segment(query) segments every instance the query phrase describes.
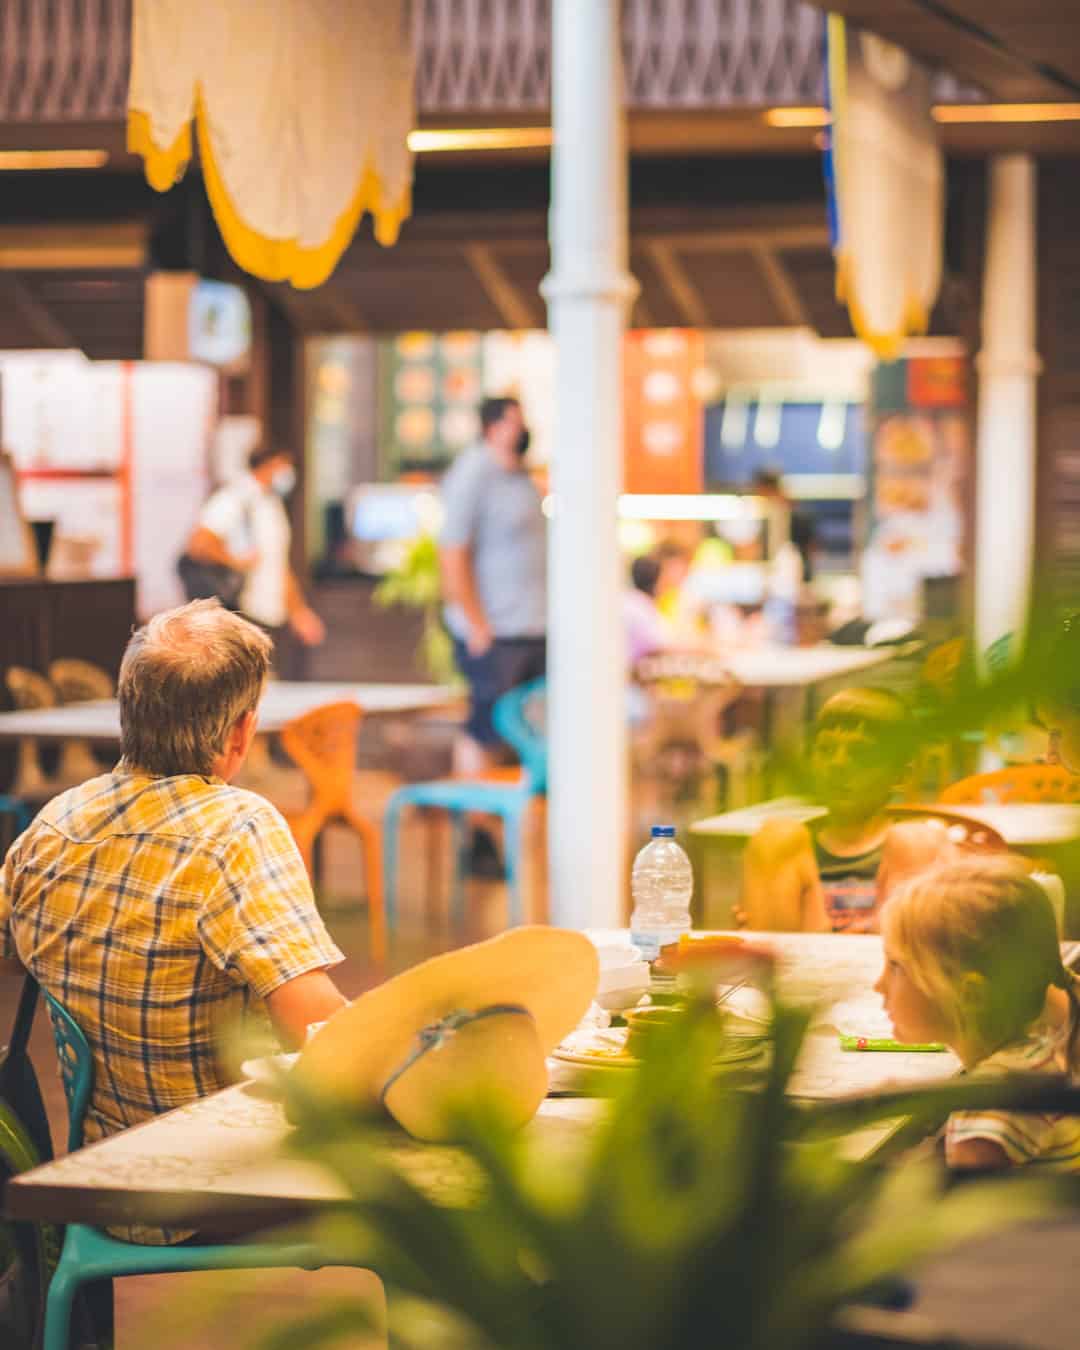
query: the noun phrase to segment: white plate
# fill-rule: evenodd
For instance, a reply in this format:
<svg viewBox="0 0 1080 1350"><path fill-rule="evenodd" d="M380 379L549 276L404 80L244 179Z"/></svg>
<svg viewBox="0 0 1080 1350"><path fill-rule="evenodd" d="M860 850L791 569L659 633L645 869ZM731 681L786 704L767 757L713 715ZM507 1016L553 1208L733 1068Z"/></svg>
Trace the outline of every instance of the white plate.
<svg viewBox="0 0 1080 1350"><path fill-rule="evenodd" d="M282 1053L243 1061L241 1065L241 1072L245 1081L249 1081L276 1086L280 1080L293 1066L299 1057L298 1053Z"/></svg>
<svg viewBox="0 0 1080 1350"><path fill-rule="evenodd" d="M592 1069L605 1068L622 1070L639 1066L641 1061L615 1048L576 1052L557 1047L551 1054L552 1058L570 1064L586 1066ZM758 1039L744 1047L731 1047L714 1062L719 1068L756 1059L762 1052L763 1042Z"/></svg>

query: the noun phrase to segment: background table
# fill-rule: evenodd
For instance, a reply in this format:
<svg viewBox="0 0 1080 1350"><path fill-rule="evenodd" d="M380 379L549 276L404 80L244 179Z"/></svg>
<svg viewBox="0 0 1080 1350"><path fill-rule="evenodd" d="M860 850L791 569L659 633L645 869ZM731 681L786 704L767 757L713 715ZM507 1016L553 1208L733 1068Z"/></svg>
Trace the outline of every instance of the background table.
<svg viewBox="0 0 1080 1350"><path fill-rule="evenodd" d="M444 707L456 701L456 692L445 685L343 684L273 681L268 684L259 708L258 729L263 734L276 734L289 721L316 707L335 702L348 701L357 703L367 716L407 713ZM42 741L86 740L100 745L118 745L120 738L119 706L115 700L102 700L40 710L0 713L0 742L29 737Z"/></svg>
<svg viewBox="0 0 1080 1350"><path fill-rule="evenodd" d="M884 665L896 655L895 649L888 647L841 646L833 644L822 644L806 647L765 644L761 646L718 650L717 658L740 683L747 687L774 688L805 688L837 679L842 679Z"/></svg>
<svg viewBox="0 0 1080 1350"><path fill-rule="evenodd" d="M769 820L784 819L809 823L826 815L825 807L798 797L778 797L741 809L692 822L688 830L697 844L698 880L703 923L713 925L729 922L741 881L742 853L747 841ZM996 831L1011 849L1046 859L1065 881L1069 914L1069 897L1080 893L1080 805L1041 804L986 804L940 807L951 816L961 816L983 824ZM925 804L928 811L939 809L933 802Z"/></svg>

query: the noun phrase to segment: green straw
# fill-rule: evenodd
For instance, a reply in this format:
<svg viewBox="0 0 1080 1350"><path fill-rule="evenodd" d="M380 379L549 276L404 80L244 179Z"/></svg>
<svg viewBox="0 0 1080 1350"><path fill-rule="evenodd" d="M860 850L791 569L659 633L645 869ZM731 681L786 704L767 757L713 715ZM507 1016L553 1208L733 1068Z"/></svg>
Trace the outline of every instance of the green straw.
<svg viewBox="0 0 1080 1350"><path fill-rule="evenodd" d="M841 1048L846 1051L920 1052L944 1052L948 1047L940 1043L908 1044L889 1039L876 1039L852 1035L840 1035Z"/></svg>

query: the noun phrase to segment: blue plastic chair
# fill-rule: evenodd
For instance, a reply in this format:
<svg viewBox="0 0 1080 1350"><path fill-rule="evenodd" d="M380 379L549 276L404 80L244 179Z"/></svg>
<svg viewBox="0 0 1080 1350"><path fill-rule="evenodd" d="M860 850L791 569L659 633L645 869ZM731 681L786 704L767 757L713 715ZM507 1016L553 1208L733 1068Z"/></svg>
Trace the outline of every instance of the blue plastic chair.
<svg viewBox="0 0 1080 1350"><path fill-rule="evenodd" d="M15 837L22 833L29 825L31 821L31 811L25 803L16 797L0 794L0 815L8 815L13 816ZM3 850L0 846L0 858L3 858Z"/></svg>
<svg viewBox="0 0 1080 1350"><path fill-rule="evenodd" d="M124 1242L88 1225L72 1224L66 1228L61 1255L48 1289L42 1350L68 1350L73 1302L81 1285L92 1280L143 1274L279 1267L316 1269L330 1262L311 1244L258 1243L152 1246ZM68 1150L72 1153L83 1145L83 1123L93 1084L93 1060L87 1040L70 1014L47 992L44 997L52 1024L68 1106L69 1123Z"/></svg>
<svg viewBox="0 0 1080 1350"><path fill-rule="evenodd" d="M500 697L493 710L494 724L501 738L513 748L521 763L521 774L514 780L451 778L407 785L392 795L384 813L384 872L387 928L392 932L397 916L398 852L401 809L408 807L444 810L451 818L454 866L451 899L451 918L459 927L464 920L464 855L466 840L466 817L471 813L494 815L503 820L505 865L509 892L509 918L512 925L524 922L524 903L521 882L524 820L532 799L547 792L547 740L528 715L529 705L544 696L547 682L542 678L517 687Z"/></svg>

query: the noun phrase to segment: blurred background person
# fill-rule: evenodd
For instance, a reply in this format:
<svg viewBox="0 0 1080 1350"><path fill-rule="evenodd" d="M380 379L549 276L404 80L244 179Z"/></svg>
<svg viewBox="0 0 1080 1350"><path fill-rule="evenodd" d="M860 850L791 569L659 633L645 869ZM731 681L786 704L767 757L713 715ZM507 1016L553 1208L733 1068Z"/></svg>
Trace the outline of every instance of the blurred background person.
<svg viewBox="0 0 1080 1350"><path fill-rule="evenodd" d="M216 491L205 504L185 550L188 556L196 561L233 569L244 577L233 608L271 634L275 645L275 665L279 676L287 674L292 663L288 640L290 634L306 645L317 645L326 638L322 619L308 606L290 563L291 528L285 502L296 486L296 472L291 453L278 448L260 447L249 456L248 472Z"/></svg>
<svg viewBox="0 0 1080 1350"><path fill-rule="evenodd" d="M456 772L478 773L497 761L500 743L491 718L494 704L503 693L546 672L546 524L538 492L524 465L529 439L519 402L511 397L485 399L480 409L481 441L456 458L441 484L445 514L440 540L440 556L447 625L454 641L455 659L469 686L470 706L464 734L455 749Z"/></svg>
<svg viewBox="0 0 1080 1350"><path fill-rule="evenodd" d="M496 701L509 690L546 674L547 562L547 529L539 493L525 466L529 437L519 401L511 397L487 398L480 407L481 440L456 458L442 482L445 515L439 543L446 623L453 639L455 660L469 687L469 710L464 730L454 747L454 772L465 775L481 773L499 761L504 751L491 718ZM481 875L497 875L502 871L489 836L477 830L472 843L472 872Z"/></svg>

